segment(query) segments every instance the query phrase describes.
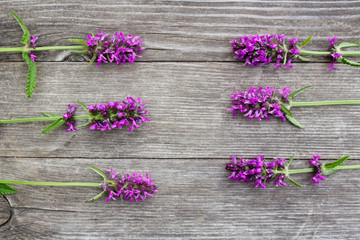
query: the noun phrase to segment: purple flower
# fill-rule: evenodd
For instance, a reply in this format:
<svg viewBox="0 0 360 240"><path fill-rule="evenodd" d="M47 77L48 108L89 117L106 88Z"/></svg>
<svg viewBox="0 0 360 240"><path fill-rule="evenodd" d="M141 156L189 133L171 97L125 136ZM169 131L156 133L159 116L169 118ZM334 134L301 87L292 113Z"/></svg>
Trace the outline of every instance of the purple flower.
<svg viewBox="0 0 360 240"><path fill-rule="evenodd" d="M232 111L234 116L236 116L237 112L244 113L244 116L248 116L250 120L256 118L260 121L264 118L269 121L269 115L273 115L276 117L280 117L284 121L286 120L284 112L281 109L281 104L289 101L288 97L291 92L288 87L275 91L274 87L269 87L265 88L259 87L259 89L253 88L246 92L237 92L233 95L231 95L232 101L232 107L226 110Z"/></svg>
<svg viewBox="0 0 360 240"><path fill-rule="evenodd" d="M28 47L35 48L36 48L37 44L36 42L38 38L39 37L30 36L31 38L28 44L30 46Z"/></svg>
<svg viewBox="0 0 360 240"><path fill-rule="evenodd" d="M80 129L76 128L75 122L76 122L73 115L74 115L75 111L78 106L79 105L73 105L69 104L68 107L69 107L63 115L63 119L64 117L66 124L70 127L65 131L68 132L73 131L75 132L79 130Z"/></svg>
<svg viewBox="0 0 360 240"><path fill-rule="evenodd" d="M334 49L335 45L334 44L338 39L336 36L332 38L327 38L327 39L329 42L332 48L333 47Z"/></svg>
<svg viewBox="0 0 360 240"><path fill-rule="evenodd" d="M28 52L29 57L30 55L31 61L35 62L34 61L36 60L34 59L38 57L31 52Z"/></svg>
<svg viewBox="0 0 360 240"><path fill-rule="evenodd" d="M290 67L288 68L293 68L293 66L291 64L292 59L289 59L286 65L282 67L285 68Z"/></svg>
<svg viewBox="0 0 360 240"><path fill-rule="evenodd" d="M320 164L322 163L318 162L319 158L323 155L321 154L317 154L319 155L313 155L313 159L310 159L309 161L312 166L317 167L322 165Z"/></svg>
<svg viewBox="0 0 360 240"><path fill-rule="evenodd" d="M293 68L291 64L291 60L295 58L300 54L300 50L296 44L299 40L297 38L293 39L288 38L288 43L285 39L285 34L283 35L250 35L242 37L240 35L239 40L235 40L229 41L233 48L232 50L235 54L235 59L245 59L244 65L257 66L261 64L266 64L271 63L273 59L276 59L276 64L275 62L274 68L279 67L281 68L282 66L280 62L282 61L283 67L286 68L288 67ZM284 62L285 57L286 55L286 61Z"/></svg>
<svg viewBox="0 0 360 240"><path fill-rule="evenodd" d="M284 166L280 160L276 159L272 162L266 162L264 159L264 155L260 156L255 156L254 159L248 160L250 159L244 159L240 158L237 161L237 156L230 156L232 162L226 164L226 169L233 172L228 178L231 178L237 182L254 182L253 186L257 188L258 187L266 188L266 182L271 181L274 176L274 170L283 170ZM282 182L284 175L280 175L280 176L274 183L274 185L276 181L277 186L280 185L285 186L286 184Z"/></svg>
<svg viewBox="0 0 360 240"><path fill-rule="evenodd" d="M36 42L38 38L39 37L30 36L31 39L30 40L28 43L28 46L32 48L36 48L37 44ZM37 57L32 51L29 51L28 54L30 56L31 60L32 61L34 62Z"/></svg>
<svg viewBox="0 0 360 240"><path fill-rule="evenodd" d="M325 176L320 174L322 173L321 166L323 164L318 161L322 154L317 154L319 155L313 155L313 159L311 159L309 160L310 164L314 167L315 173L311 180L313 184L320 184L322 183L318 180L325 180Z"/></svg>
<svg viewBox="0 0 360 240"><path fill-rule="evenodd" d="M136 58L141 58L140 53L147 48L145 48L140 46L144 41L139 40L140 36L134 36L130 35L126 36L121 32L120 34L116 32L112 37L110 34L103 34L101 30L99 30L99 34L95 36L89 34L86 43L91 54L96 57L97 65L98 66L102 63L115 62L119 65L128 62L133 63Z"/></svg>
<svg viewBox="0 0 360 240"><path fill-rule="evenodd" d="M79 130L80 129L76 128L75 124L75 120L73 123L67 122L67 125L70 127L65 131L67 132L74 131L75 132Z"/></svg>
<svg viewBox="0 0 360 240"><path fill-rule="evenodd" d="M127 175L120 176L118 171L115 173L112 169L109 171L105 172L109 180L114 181L114 183L104 183L102 187L104 191L108 192L109 195L106 201L107 203L111 200L117 200L117 198L123 200L127 200L130 202L134 201L140 202L138 201L144 200L148 197L153 196L154 192L158 192L156 184L152 182L153 178L150 178L148 173L146 173L146 176L141 176L141 173L134 172L133 175L125 174Z"/></svg>
<svg viewBox="0 0 360 240"><path fill-rule="evenodd" d="M298 38L293 38L295 39L288 38L290 45L293 46L298 42Z"/></svg>
<svg viewBox="0 0 360 240"><path fill-rule="evenodd" d="M283 180L285 176L286 175L280 175L278 179L274 181L275 186L277 186L277 187L281 185L282 186L286 186L286 183L283 182Z"/></svg>
<svg viewBox="0 0 360 240"><path fill-rule="evenodd" d="M145 115L149 112L143 109L146 104L141 102L140 98L134 99L128 96L127 101L118 102L109 102L107 105L103 104L90 105L88 108L91 118L91 123L90 130L98 130L103 131L107 130L111 131L115 127L121 128L126 125L130 125L129 129L131 132L136 128L140 128L143 122L151 122Z"/></svg>
<svg viewBox="0 0 360 240"><path fill-rule="evenodd" d="M331 54L323 57L330 58L331 63L328 69L325 69L328 71L333 69L334 70L335 70L338 68L334 67L334 65L338 58L342 56L343 54L336 52L337 51L335 47L335 42L338 40L337 37L332 37L334 38L327 38L327 39L330 43L331 46L329 52L330 50Z"/></svg>

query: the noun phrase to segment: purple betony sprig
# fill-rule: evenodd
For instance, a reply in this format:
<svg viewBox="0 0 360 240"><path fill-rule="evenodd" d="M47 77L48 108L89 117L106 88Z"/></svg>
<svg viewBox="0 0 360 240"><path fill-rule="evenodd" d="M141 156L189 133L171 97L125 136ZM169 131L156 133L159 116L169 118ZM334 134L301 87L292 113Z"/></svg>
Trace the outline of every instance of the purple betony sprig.
<svg viewBox="0 0 360 240"><path fill-rule="evenodd" d="M119 200L132 202L134 201L139 202L144 200L149 197L153 196L158 190L156 183L153 182L154 178L150 178L149 174L142 175L141 173L134 172L132 175L128 174L122 175L118 172L114 173L113 169L104 172L97 168L92 166L87 166L104 178L103 181L99 183L77 182L44 182L24 181L4 180L0 180L0 195L14 194L18 191L7 184L33 185L44 186L80 187L96 187L102 190L98 195L87 201L84 203L88 203L96 201L103 197L106 197L106 202L113 200Z"/></svg>
<svg viewBox="0 0 360 240"><path fill-rule="evenodd" d="M360 51L349 51L343 50L347 48L360 47L360 43L343 42L338 45L335 44L337 37L327 38L330 44L328 51L309 51L301 49L308 44L312 38L311 36L305 40L302 44L298 45L298 38L286 38L285 34L279 35L251 35L241 36L237 39L230 41L235 57L234 58L239 60L242 59L246 62L242 65L258 66L261 64L268 64L275 61L273 68L293 68L292 63L293 59L298 59L302 61L309 62L309 58L303 57L306 55L322 56L331 60L330 66L327 70L335 69L334 64L339 59L341 63L353 66L360 67L360 63L346 59L345 56L351 56L360 55Z"/></svg>
<svg viewBox="0 0 360 240"><path fill-rule="evenodd" d="M345 100L310 102L294 102L294 97L298 94L311 87L310 85L292 92L288 87L281 89L276 89L273 87L267 87L251 88L247 91L241 92L236 91L231 97L231 108L227 109L227 110L232 112L235 117L239 112L251 120L255 119L262 121L263 119L270 120L270 116L280 118L284 121L288 120L292 124L300 128L305 128L293 116L290 110L292 107L305 106L314 106L350 104L360 104L360 100Z"/></svg>
<svg viewBox="0 0 360 240"><path fill-rule="evenodd" d="M65 132L77 131L82 127L90 125L89 129L92 130L106 131L106 130L110 131L116 128L122 128L129 125L129 131L133 132L135 128L140 128L144 122L151 122L147 117L148 111L144 110L146 102L142 102L140 98L135 99L129 96L127 99L122 101L110 102L107 104L100 104L90 105L87 107L78 100L78 105L68 105L69 109L62 115L57 115L49 113L43 112L46 117L34 118L22 118L16 119L0 120L0 123L18 123L25 122L48 121L54 121L44 129L41 133L44 134L49 132L55 128L62 125L67 125L68 129ZM86 111L88 115L81 115L79 116L75 115L75 111L81 105ZM89 121L82 125L77 125L75 121L81 119Z"/></svg>
<svg viewBox="0 0 360 240"><path fill-rule="evenodd" d="M29 68L27 78L26 92L28 97L31 98L36 84L37 67L35 61L36 57L35 52L39 51L60 50L72 50L73 53L89 55L91 56L90 64L96 61L98 66L102 63L107 63L116 62L118 65L128 63L133 63L137 58L141 58L141 54L146 48L141 45L145 42L140 40L140 36L124 35L122 32L113 34L103 34L100 29L98 35L89 34L87 40L79 39L68 39L68 41L78 44L77 46L50 46L38 47L37 44L38 37L33 36L27 28L19 16L16 13L12 12L11 13L20 25L23 31L23 37L20 42L25 45L21 47L0 48L0 52L21 52L23 57Z"/></svg>
<svg viewBox="0 0 360 240"><path fill-rule="evenodd" d="M313 158L309 160L312 168L300 169L289 169L289 167L295 155L294 155L288 160L281 158L275 158L272 162L264 160L264 155L260 156L256 156L252 159L247 159L239 158L235 155L229 157L233 160L225 165L225 169L231 172L231 176L227 177L232 179L236 182L247 182L252 183L252 186L257 187L266 188L268 183L272 181L275 186L286 186L286 179L291 183L299 187L303 187L293 180L289 175L293 174L313 172L314 174L311 180L313 184L321 184L320 180L325 180L325 176L329 175L340 170L351 169L360 169L360 165L351 165L339 166L347 160L350 156L345 156L333 162L325 164L318 161L322 154L317 155L313 155Z"/></svg>

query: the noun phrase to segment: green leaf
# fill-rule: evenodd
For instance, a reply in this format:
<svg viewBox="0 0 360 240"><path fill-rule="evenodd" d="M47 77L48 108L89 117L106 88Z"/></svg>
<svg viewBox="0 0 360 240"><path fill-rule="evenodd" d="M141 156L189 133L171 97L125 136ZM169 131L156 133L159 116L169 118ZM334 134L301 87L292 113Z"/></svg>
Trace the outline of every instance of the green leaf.
<svg viewBox="0 0 360 240"><path fill-rule="evenodd" d="M360 43L347 42L343 42L341 43L336 47L341 49L342 48L360 47Z"/></svg>
<svg viewBox="0 0 360 240"><path fill-rule="evenodd" d="M74 50L70 52L73 52L71 53L82 54L90 54L90 51L86 50L82 51L78 51Z"/></svg>
<svg viewBox="0 0 360 240"><path fill-rule="evenodd" d="M299 55L297 57L301 60L307 62L312 61L310 59Z"/></svg>
<svg viewBox="0 0 360 240"><path fill-rule="evenodd" d="M2 183L0 183L0 195L4 195L13 194L17 192L17 190L13 188L6 184Z"/></svg>
<svg viewBox="0 0 360 240"><path fill-rule="evenodd" d="M31 35L29 31L26 27L25 25L19 16L15 13L11 11L10 13L11 13L18 22L21 27L23 31L23 37L21 41L20 42L24 44L27 44L30 40L30 35Z"/></svg>
<svg viewBox="0 0 360 240"><path fill-rule="evenodd" d="M96 196L89 200L83 202L85 203L89 203L94 202L98 200L103 197L106 193L106 191L103 191Z"/></svg>
<svg viewBox="0 0 360 240"><path fill-rule="evenodd" d="M288 176L288 180L293 184L296 186L300 187L301 189L303 186L299 184L290 178Z"/></svg>
<svg viewBox="0 0 360 240"><path fill-rule="evenodd" d="M286 115L288 115L292 117L292 114L289 109L288 109L282 104L280 104L281 108L282 111L286 113Z"/></svg>
<svg viewBox="0 0 360 240"><path fill-rule="evenodd" d="M289 167L291 163L295 156L295 154L293 154L291 158L289 160L287 164L287 167Z"/></svg>
<svg viewBox="0 0 360 240"><path fill-rule="evenodd" d="M285 116L289 122L296 126L300 128L304 128L306 127L297 122L297 120L296 120L292 117L288 115L285 115Z"/></svg>
<svg viewBox="0 0 360 240"><path fill-rule="evenodd" d="M345 156L339 159L334 162L329 163L325 164L325 168L328 169L332 169L340 165L347 160L350 156L351 155L346 155L348 156Z"/></svg>
<svg viewBox="0 0 360 240"><path fill-rule="evenodd" d="M86 123L81 125L77 126L77 128L81 128L89 125L91 122L90 121Z"/></svg>
<svg viewBox="0 0 360 240"><path fill-rule="evenodd" d="M84 104L78 100L77 99L77 103L81 106L87 111L89 111L87 107L84 105L86 104Z"/></svg>
<svg viewBox="0 0 360 240"><path fill-rule="evenodd" d="M61 117L62 118L60 118L49 125L41 132L41 134L45 134L49 132L55 128L65 123L65 119Z"/></svg>
<svg viewBox="0 0 360 240"><path fill-rule="evenodd" d="M51 113L43 112L41 113L48 117L61 117L61 115L56 115Z"/></svg>
<svg viewBox="0 0 360 240"><path fill-rule="evenodd" d="M312 38L312 36L309 37L301 44L299 48L301 48L308 44Z"/></svg>
<svg viewBox="0 0 360 240"><path fill-rule="evenodd" d="M333 174L334 173L340 170L332 169L324 169L326 170L322 170L321 174L326 176L327 175Z"/></svg>
<svg viewBox="0 0 360 240"><path fill-rule="evenodd" d="M309 86L304 87L295 91L291 93L290 94L288 98L291 100L293 100L296 95L311 87L313 87L309 85Z"/></svg>
<svg viewBox="0 0 360 240"><path fill-rule="evenodd" d="M107 180L107 177L105 173L99 169L95 167L88 165L88 167L92 169L94 171L100 175L105 179L103 180Z"/></svg>
<svg viewBox="0 0 360 240"><path fill-rule="evenodd" d="M96 59L96 54L94 54L88 65L91 65Z"/></svg>
<svg viewBox="0 0 360 240"><path fill-rule="evenodd" d="M31 61L31 59L27 52L23 52L22 55L22 56L29 68L28 71L27 77L26 92L28 97L31 98L32 95L36 84L36 81L37 67L35 62Z"/></svg>
<svg viewBox="0 0 360 240"><path fill-rule="evenodd" d="M68 39L69 43L70 42L78 43L82 45L87 46L86 42L84 41L86 40L78 39Z"/></svg>
<svg viewBox="0 0 360 240"><path fill-rule="evenodd" d="M359 67L360 67L360 63L355 62L347 59L343 57L340 57L342 63L345 64L352 66Z"/></svg>

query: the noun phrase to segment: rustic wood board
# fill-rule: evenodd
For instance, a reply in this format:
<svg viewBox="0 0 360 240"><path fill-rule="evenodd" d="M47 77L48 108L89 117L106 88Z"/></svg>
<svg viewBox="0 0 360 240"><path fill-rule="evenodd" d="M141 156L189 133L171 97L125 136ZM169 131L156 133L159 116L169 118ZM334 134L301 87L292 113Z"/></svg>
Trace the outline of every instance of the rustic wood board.
<svg viewBox="0 0 360 240"><path fill-rule="evenodd" d="M359 239L358 226L360 222L357 212L360 206L356 189L360 187L360 178L356 171L339 172L329 177L322 186L312 186L310 182L311 174L302 174L293 177L304 185L304 189L299 189L293 185L282 188L254 189L248 184L234 182L226 178L229 174L223 170L227 159L205 159L200 161L191 159L108 159L74 158L70 159L56 158L2 158L2 166L13 173L3 173L5 178L20 177L25 180L50 181L62 181L70 178L83 182L96 182L102 179L85 166L91 164L105 170L109 168L120 169L126 173L135 171L148 172L155 178L160 192L145 202L132 204L116 201L106 204L104 200L89 204L81 203L100 192L95 188L73 188L65 189L50 187L35 187L19 186L19 193L9 198L13 211L10 221L0 229L0 235L6 238L17 239L24 237L30 239L65 239L69 238L100 239L110 238L115 239L252 239L274 238L281 239L298 239L308 238L333 239L335 235L345 239ZM294 161L294 168L308 167L308 163L303 161ZM355 164L360 164L360 161L351 161Z"/></svg>
<svg viewBox="0 0 360 240"><path fill-rule="evenodd" d="M306 107L294 109L295 117L308 128L301 130L276 118L266 122L251 121L245 118L232 116L226 109L230 106L229 94L256 86L288 87L295 89L308 85L314 87L297 97L298 101L315 101L345 99L360 99L360 69L339 65L339 71L325 71L329 64L323 57L314 58L313 64L294 63L294 70L272 69L272 65L256 68L244 67L233 59L228 42L240 35L272 33L305 39L310 35L314 36L307 49L313 50L328 48L326 37L336 36L343 41L359 41L360 1L104 1L98 2L78 1L0 1L0 47L19 46L22 31L8 11L14 11L20 15L32 33L40 37L39 45L68 45L67 38L83 38L99 29L108 32L122 31L129 34L141 35L147 48L142 59L133 65L87 66L85 57L72 55L69 51L41 52L38 59L38 80L34 95L29 101L25 94L25 78L27 68L19 54L0 54L0 119L41 116L41 112L63 113L67 104L75 103L78 98L87 105L123 99L128 96L140 97L147 102L151 121L131 134L125 128L108 133L92 132L87 129L66 134L62 127L46 135L38 134L47 123L5 124L0 126L0 179L14 179L44 181L100 181L97 175L85 167L90 164L105 170L111 168L130 173L134 171L149 172L159 185L159 193L141 203L112 202L107 204L102 200L89 205L81 203L99 193L97 189L18 186L19 194L0 198L0 239L240 239L360 239L360 207L360 171L342 171L328 177L322 186L311 186L309 174L302 174L294 178L304 185L303 190L291 185L283 188L254 189L248 184L236 183L226 178L229 174L223 169L228 157L235 154L246 157L263 154L270 158L297 155L292 167L306 168L311 154L323 153L323 160L331 161L349 153L351 157L347 164L360 164L360 106Z"/></svg>

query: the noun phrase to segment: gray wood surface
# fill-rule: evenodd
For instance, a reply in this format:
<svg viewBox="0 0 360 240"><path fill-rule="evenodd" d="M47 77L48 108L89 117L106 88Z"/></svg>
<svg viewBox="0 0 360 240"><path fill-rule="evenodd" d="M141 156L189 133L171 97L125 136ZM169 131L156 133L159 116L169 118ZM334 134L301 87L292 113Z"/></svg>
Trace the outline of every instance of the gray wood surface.
<svg viewBox="0 0 360 240"><path fill-rule="evenodd" d="M26 67L19 54L0 54L0 119L41 116L41 112L63 113L67 104L75 103L78 98L87 105L123 99L128 96L140 97L149 103L150 121L130 134L126 128L108 133L92 132L85 128L76 133L65 133L63 127L43 136L38 133L48 124L44 123L6 124L0 125L0 179L11 179L45 181L100 181L99 177L86 167L90 164L104 170L111 168L118 169L125 173L135 171L148 172L155 178L160 192L142 203L113 202L106 204L104 200L89 204L81 203L99 193L96 188L66 188L17 186L19 193L0 198L0 239L301 239L360 239L360 179L359 170L342 171L328 177L322 186L312 186L310 182L311 174L300 174L294 178L304 185L303 190L289 185L283 188L253 189L250 185L229 180L224 167L229 155L248 157L263 154L270 158L297 155L292 167L306 168L311 154L323 153L323 160L330 161L348 154L352 156L347 164L360 164L360 106L299 107L292 112L307 128L302 130L276 119L266 122L251 121L245 118L235 117L225 109L230 106L229 94L256 86L267 86L299 88L310 84L314 87L296 98L300 101L315 101L360 98L360 82L359 69L338 65L339 71L325 71L329 64L322 58L315 58L313 63L294 63L294 69L272 69L271 65L256 68L246 67L233 60L228 42L240 35L267 33L285 33L290 37L299 37L302 41L310 35L314 36L308 49L327 49L326 37L336 36L342 41L360 41L359 20L360 1L95 1L70 1L0 1L0 47L19 46L22 31L8 11L14 11L22 17L32 34L39 36L39 45L68 45L67 38L85 38L87 34L101 29L105 32L122 31L129 34L141 35L147 48L141 60L132 65L118 66L114 65L88 66L83 57L73 55L67 51L42 52L39 56L37 85L32 99L27 99L25 92Z"/></svg>

